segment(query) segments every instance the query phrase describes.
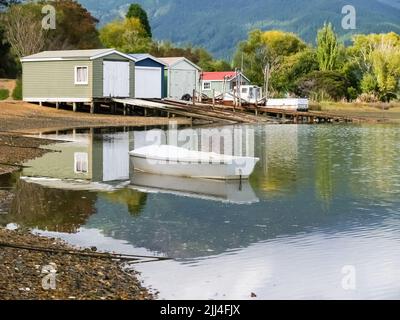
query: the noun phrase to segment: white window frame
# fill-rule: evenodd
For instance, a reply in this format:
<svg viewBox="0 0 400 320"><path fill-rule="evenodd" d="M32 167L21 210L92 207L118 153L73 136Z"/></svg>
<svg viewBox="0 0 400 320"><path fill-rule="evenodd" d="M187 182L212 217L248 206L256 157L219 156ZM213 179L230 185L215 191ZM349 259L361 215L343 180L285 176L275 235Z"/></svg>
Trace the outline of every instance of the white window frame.
<svg viewBox="0 0 400 320"><path fill-rule="evenodd" d="M77 152L75 153L74 154L74 170L75 174L88 174L89 170L89 168L88 153L81 152ZM80 164L81 168L84 168L84 166L86 170L78 170L78 164Z"/></svg>
<svg viewBox="0 0 400 320"><path fill-rule="evenodd" d="M83 66L84 65L80 66L75 66L74 71L74 84L77 85L88 85L89 81L89 67L87 66ZM78 68L85 68L87 71L87 77L86 81L82 82L78 82L77 79L77 74Z"/></svg>
<svg viewBox="0 0 400 320"><path fill-rule="evenodd" d="M203 81L203 84L202 89L205 90L211 90L211 81ZM207 84L209 85L209 88L205 88L206 83Z"/></svg>

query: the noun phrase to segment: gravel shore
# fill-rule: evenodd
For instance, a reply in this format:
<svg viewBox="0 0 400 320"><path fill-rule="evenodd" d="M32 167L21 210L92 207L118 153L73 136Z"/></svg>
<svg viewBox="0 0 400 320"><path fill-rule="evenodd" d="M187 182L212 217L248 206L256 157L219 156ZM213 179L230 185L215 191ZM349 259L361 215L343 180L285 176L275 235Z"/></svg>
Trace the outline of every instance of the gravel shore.
<svg viewBox="0 0 400 320"><path fill-rule="evenodd" d="M122 271L119 261L58 253L52 253L3 247L1 243L8 243L58 249L75 250L59 240L40 237L21 231L11 231L0 228L0 300L50 300L149 300L154 298L146 289L142 287L135 274L129 274Z"/></svg>

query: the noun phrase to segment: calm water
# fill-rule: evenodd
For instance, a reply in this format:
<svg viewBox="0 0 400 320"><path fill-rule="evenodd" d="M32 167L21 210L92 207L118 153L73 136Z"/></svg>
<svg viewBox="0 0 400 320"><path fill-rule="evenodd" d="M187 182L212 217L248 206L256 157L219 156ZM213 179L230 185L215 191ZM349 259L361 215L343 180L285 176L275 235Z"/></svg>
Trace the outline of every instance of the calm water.
<svg viewBox="0 0 400 320"><path fill-rule="evenodd" d="M122 130L67 132L52 137L74 141L55 144L49 147L58 151L27 163L28 168L18 175L5 178L0 183L15 186L16 196L9 214L0 214L0 225L27 227L46 235L57 236L75 244L119 252L170 257L170 261L148 263L136 266L146 284L160 291L160 298L189 299L250 299L252 292L260 299L314 299L400 298L400 126L309 126L283 125L242 127L255 130L255 153L261 160L248 183L201 182L134 174L126 152L141 144L145 131ZM348 273L351 269L351 286L345 286Z"/></svg>

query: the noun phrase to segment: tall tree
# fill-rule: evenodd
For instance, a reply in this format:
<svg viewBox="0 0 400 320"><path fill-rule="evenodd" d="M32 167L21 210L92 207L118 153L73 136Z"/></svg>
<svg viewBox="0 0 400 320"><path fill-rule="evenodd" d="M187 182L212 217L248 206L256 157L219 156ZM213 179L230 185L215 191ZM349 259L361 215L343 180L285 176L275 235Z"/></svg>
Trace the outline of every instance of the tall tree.
<svg viewBox="0 0 400 320"><path fill-rule="evenodd" d="M6 40L5 36L5 32L1 25L0 26L0 78L14 78L16 75L17 71L16 64L15 60L10 51L11 47L9 43Z"/></svg>
<svg viewBox="0 0 400 320"><path fill-rule="evenodd" d="M49 50L76 49L95 49L101 47L101 43L99 38L99 34L96 27L98 20L92 16L90 12L75 0L55 0L51 1L45 1L41 3L48 3L54 6L56 9L57 14L56 29L47 31L47 36L46 49Z"/></svg>
<svg viewBox="0 0 400 320"><path fill-rule="evenodd" d="M47 1L31 2L10 6L3 15L3 24L6 31L6 36L8 41L11 45L15 54L19 57L29 55L44 50L86 49L100 48L101 44L98 32L96 28L97 21L87 10L74 0L56 0L52 1ZM44 17L42 9L45 4L50 4L56 8L56 25L55 29L44 30L42 26L42 21Z"/></svg>
<svg viewBox="0 0 400 320"><path fill-rule="evenodd" d="M36 10L36 4L32 3L29 3L24 5L12 5L2 17L2 22L4 26L6 37L17 57L22 57L36 53L43 49L45 44L45 33L41 23L40 11Z"/></svg>
<svg viewBox="0 0 400 320"><path fill-rule="evenodd" d="M126 18L138 18L140 21L149 38L152 38L152 32L147 13L139 4L135 3L131 4L126 15Z"/></svg>
<svg viewBox="0 0 400 320"><path fill-rule="evenodd" d="M143 26L138 18L127 18L123 20L118 20L110 23L104 26L100 31L100 38L104 46L108 47L112 47L126 53L139 53L148 52L152 44L151 39L147 37L147 34Z"/></svg>
<svg viewBox="0 0 400 320"><path fill-rule="evenodd" d="M400 34L392 33L382 34L358 35L353 38L353 46L348 49L350 55L363 73L360 87L364 93L377 96L382 100L388 100L400 94Z"/></svg>
<svg viewBox="0 0 400 320"><path fill-rule="evenodd" d="M339 57L340 51L339 43L335 32L331 23L325 23L322 29L318 30L317 41L317 55L319 66L321 71L331 71L336 69L338 64Z"/></svg>
<svg viewBox="0 0 400 320"><path fill-rule="evenodd" d="M16 4L20 2L20 0L0 0L0 10L4 9L5 8L14 4Z"/></svg>
<svg viewBox="0 0 400 320"><path fill-rule="evenodd" d="M244 73L255 83L261 85L266 85L266 89L270 89L271 83L270 81L273 75L280 67L282 65L285 58L302 51L307 47L305 43L294 34L276 30L268 31L254 30L250 32L247 40L240 43L234 58L234 64L236 67L243 68Z"/></svg>

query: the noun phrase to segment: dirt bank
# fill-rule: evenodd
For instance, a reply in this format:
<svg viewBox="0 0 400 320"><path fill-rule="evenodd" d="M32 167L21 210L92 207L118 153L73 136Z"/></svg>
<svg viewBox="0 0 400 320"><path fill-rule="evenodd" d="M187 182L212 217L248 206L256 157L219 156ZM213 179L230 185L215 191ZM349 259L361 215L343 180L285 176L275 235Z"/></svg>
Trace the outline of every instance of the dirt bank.
<svg viewBox="0 0 400 320"><path fill-rule="evenodd" d="M154 298L140 283L135 276L121 271L120 262L115 260L65 254L26 250L1 246L3 242L19 245L60 249L65 250L73 249L57 239L44 238L20 231L11 231L0 228L0 299L13 299L22 300L39 299L102 300L148 300ZM51 282L52 268L55 273L54 278L55 282ZM83 252L89 253L89 250Z"/></svg>
<svg viewBox="0 0 400 320"><path fill-rule="evenodd" d="M165 118L151 117L122 116L116 115L91 114L86 112L75 112L64 110L57 110L51 107L41 107L37 105L22 102L12 101L2 101L0 104L0 131L16 132L23 133L32 133L45 130L54 130L64 128L100 126L134 126L157 125L167 125L170 119ZM190 120L183 118L173 118L180 124L189 124Z"/></svg>
<svg viewBox="0 0 400 320"><path fill-rule="evenodd" d="M320 111L324 113L330 113L334 115L341 116L366 119L365 121L371 120L371 121L383 123L392 123L396 124L400 123L400 102L386 103L362 103L324 102L319 103L312 103L311 108L316 111Z"/></svg>

